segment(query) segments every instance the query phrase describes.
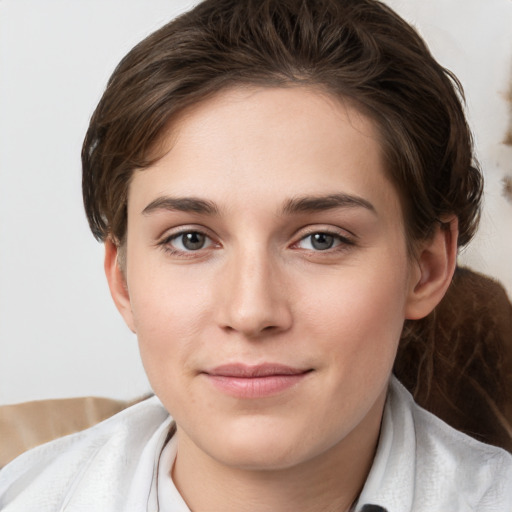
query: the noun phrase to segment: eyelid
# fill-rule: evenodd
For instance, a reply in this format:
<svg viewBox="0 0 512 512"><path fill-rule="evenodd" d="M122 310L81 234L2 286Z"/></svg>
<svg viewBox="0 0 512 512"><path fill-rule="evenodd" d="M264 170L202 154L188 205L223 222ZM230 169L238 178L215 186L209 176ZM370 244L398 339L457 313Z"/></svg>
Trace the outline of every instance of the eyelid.
<svg viewBox="0 0 512 512"><path fill-rule="evenodd" d="M199 224L195 224L182 224L172 227L163 230L161 234L156 237L160 240L165 239L185 233L190 232L197 232L209 237L213 239L217 238L216 234L209 228L203 225Z"/></svg>
<svg viewBox="0 0 512 512"><path fill-rule="evenodd" d="M357 235L346 229L338 227L318 224L320 225L313 225L304 227L297 231L293 237L295 241L292 245L307 237L317 233L322 233L338 237L346 242L355 243L357 239Z"/></svg>
<svg viewBox="0 0 512 512"><path fill-rule="evenodd" d="M305 229L299 230L294 241L289 248L300 251L309 257L321 257L323 261L326 258L342 254L357 245L357 236L348 230L333 226L317 225L313 226L309 226ZM335 241L332 247L321 249L313 247L301 247L301 243L313 235L321 233L333 237ZM311 241L311 245L314 243Z"/></svg>
<svg viewBox="0 0 512 512"><path fill-rule="evenodd" d="M155 245L160 247L165 251L176 256L189 257L196 257L215 246L220 246L220 245L215 236L209 229L203 226L191 224L192 225L182 225L166 230L163 234L159 236ZM170 246L170 241L188 233L198 233L210 239L212 243L206 247L193 251L184 251Z"/></svg>

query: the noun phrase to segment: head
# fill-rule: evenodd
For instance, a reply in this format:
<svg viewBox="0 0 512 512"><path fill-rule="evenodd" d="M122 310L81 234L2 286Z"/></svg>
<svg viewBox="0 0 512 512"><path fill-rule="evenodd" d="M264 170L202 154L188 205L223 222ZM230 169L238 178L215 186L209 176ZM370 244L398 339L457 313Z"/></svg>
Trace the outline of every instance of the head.
<svg viewBox="0 0 512 512"><path fill-rule="evenodd" d="M241 432L264 431L289 420L299 424L294 411L308 406L291 385L290 410L270 393L233 415L242 398L216 372L230 372L207 352L216 349L230 365L235 356L256 365L271 359L281 363L298 350L305 357L287 361L311 383L306 398L327 390L326 401L346 392L345 406L335 418L327 414L314 438L325 438L307 453L291 454L284 434L270 440L270 451L242 434L220 442L231 449L214 454L220 458L246 451L247 457L230 461L262 468L258 453L274 453L277 468L328 449L337 439L357 434L355 426L367 422L378 429L385 388L404 321L422 319L433 309L449 285L457 246L467 244L476 228L482 184L479 170L473 165L471 137L464 117L458 81L435 61L417 33L386 6L373 0L207 0L142 41L119 63L92 118L83 147L83 188L86 211L93 234L107 244L106 268L115 300L129 325L138 335L150 380L160 396L171 386L166 376L173 372L206 375L223 394L216 409L225 426L232 418ZM173 399L190 442L206 451L217 444L181 411L180 397L163 398L172 413ZM353 228L332 233L333 218L322 215L336 210L342 192L343 211L360 212L360 220L342 221ZM165 246L173 271L163 270L160 254L144 259L143 230L154 231L152 246ZM166 371L153 370L156 349L163 361L174 357L167 344L170 331L182 345ZM202 380L183 376L188 401L200 401ZM339 260L330 249L332 242L360 248ZM203 338L215 339L233 340L233 344L207 348ZM165 215L183 214L178 224L190 226L185 235ZM169 187L187 202L165 203ZM324 342L322 356L310 350L311 338ZM386 348L378 360L372 358L380 335ZM183 254L196 244L199 256L184 260ZM165 216L152 226L145 221L154 213ZM294 345L299 332L305 332L311 337ZM323 244L330 252L315 260ZM372 209L382 216L371 224ZM316 293L315 281L329 293ZM188 286L201 274L197 289ZM346 348L339 351L339 341L347 338ZM329 349L336 364L327 365ZM371 383L365 388L358 385L362 378ZM297 431L305 438L306 422ZM368 379L367 362L375 374ZM361 352L362 342L374 340ZM187 329L179 330L184 316Z"/></svg>

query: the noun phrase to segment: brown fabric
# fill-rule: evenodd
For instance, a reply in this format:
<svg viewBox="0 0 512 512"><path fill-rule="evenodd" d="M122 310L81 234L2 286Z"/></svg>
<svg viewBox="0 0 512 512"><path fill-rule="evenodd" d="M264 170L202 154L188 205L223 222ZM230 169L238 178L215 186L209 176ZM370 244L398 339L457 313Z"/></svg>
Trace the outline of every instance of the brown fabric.
<svg viewBox="0 0 512 512"><path fill-rule="evenodd" d="M457 268L452 285L436 310L431 336L424 340L413 340L400 347L395 366L395 374L411 392L419 404L435 414L452 426L483 442L502 447L512 452L512 305L503 287L492 279L464 268Z"/></svg>
<svg viewBox="0 0 512 512"><path fill-rule="evenodd" d="M24 451L59 437L83 430L115 414L125 408L129 404L126 402L103 398L85 397L81 398L36 401L12 405L5 405L0 407L0 467L2 467Z"/></svg>

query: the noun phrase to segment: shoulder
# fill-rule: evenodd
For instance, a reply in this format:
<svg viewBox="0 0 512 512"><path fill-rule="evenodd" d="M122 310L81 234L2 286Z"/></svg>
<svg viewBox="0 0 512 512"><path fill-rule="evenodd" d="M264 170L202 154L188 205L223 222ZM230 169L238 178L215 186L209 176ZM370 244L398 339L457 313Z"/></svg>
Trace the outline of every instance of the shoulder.
<svg viewBox="0 0 512 512"><path fill-rule="evenodd" d="M39 512L58 510L60 506L74 494L82 492L88 488L100 491L104 482L119 479L121 487L128 486L130 482L124 482L135 469L148 445L158 443L160 437L164 436L171 421L168 414L157 398L153 397L131 407L87 430L61 438L24 453L0 471L0 510L24 511L35 505L37 496L45 498L38 507Z"/></svg>
<svg viewBox="0 0 512 512"><path fill-rule="evenodd" d="M390 385L396 412L411 415L415 439L415 452L416 492L418 500L427 500L429 496L437 496L455 509L453 499L460 503L459 510L497 511L512 508L512 455L500 448L482 443L454 429L437 417L417 405L408 392L397 380Z"/></svg>

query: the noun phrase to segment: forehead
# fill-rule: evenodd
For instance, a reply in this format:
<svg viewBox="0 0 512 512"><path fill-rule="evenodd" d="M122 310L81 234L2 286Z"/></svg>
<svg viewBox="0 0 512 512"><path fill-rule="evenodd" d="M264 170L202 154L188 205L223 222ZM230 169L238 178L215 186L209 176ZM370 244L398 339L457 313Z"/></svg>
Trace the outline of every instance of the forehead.
<svg viewBox="0 0 512 512"><path fill-rule="evenodd" d="M141 211L158 195L204 197L236 209L248 207L248 195L259 198L259 206L276 207L276 203L298 196L343 193L366 198L377 206L397 203L397 196L384 171L382 152L377 127L373 121L350 104L320 90L302 87L280 88L246 87L226 90L189 108L174 120L161 142L165 155L148 169L134 173L129 192L129 210Z"/></svg>

